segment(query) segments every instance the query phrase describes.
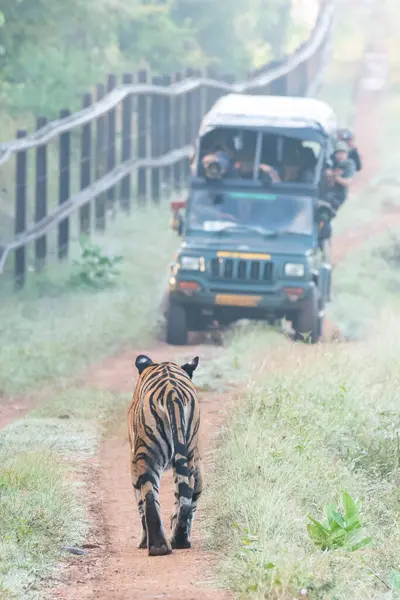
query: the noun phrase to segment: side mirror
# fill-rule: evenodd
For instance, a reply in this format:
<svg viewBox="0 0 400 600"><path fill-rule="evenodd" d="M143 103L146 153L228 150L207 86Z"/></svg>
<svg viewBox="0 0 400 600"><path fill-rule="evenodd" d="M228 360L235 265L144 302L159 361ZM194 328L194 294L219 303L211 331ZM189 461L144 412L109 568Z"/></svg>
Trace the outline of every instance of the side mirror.
<svg viewBox="0 0 400 600"><path fill-rule="evenodd" d="M186 208L186 201L176 201L170 203L170 207L172 212L172 215L170 221L170 225L173 230L177 232L180 237L183 231L183 218L179 210Z"/></svg>

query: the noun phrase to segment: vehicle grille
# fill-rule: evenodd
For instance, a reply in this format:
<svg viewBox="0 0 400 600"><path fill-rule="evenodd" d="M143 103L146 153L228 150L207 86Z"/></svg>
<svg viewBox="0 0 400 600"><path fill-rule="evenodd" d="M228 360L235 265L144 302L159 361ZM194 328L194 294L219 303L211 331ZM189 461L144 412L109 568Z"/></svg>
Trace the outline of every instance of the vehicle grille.
<svg viewBox="0 0 400 600"><path fill-rule="evenodd" d="M211 261L211 275L213 279L224 280L247 281L251 282L268 283L272 282L273 276L273 263L259 260L250 260L223 258L213 258Z"/></svg>

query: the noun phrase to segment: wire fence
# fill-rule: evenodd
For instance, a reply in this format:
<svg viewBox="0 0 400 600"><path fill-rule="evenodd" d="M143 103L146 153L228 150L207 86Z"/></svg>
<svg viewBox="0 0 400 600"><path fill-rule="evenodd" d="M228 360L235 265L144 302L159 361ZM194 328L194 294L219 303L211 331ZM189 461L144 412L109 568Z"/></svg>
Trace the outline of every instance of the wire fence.
<svg viewBox="0 0 400 600"><path fill-rule="evenodd" d="M119 210L129 214L147 203L160 203L163 190L179 190L186 184L190 173L189 162L193 144L202 118L220 96L230 92L258 94L302 96L315 94L330 50L333 15L333 1L327 0L322 3L317 21L309 39L291 55L270 63L250 74L246 82L235 82L234 76L189 69L173 76L152 77L143 69L135 75L126 72L119 86L116 75L109 75L106 85L99 84L94 91L83 95L82 110L72 114L66 109L60 110L60 119L50 122L44 117L37 118L36 132L18 131L15 140L0 146L0 275L12 271L18 289L24 285L27 277L28 252L33 253L34 271L43 271L54 243L58 261L68 257L72 231L78 236L89 236L92 231L104 231L110 218Z"/></svg>

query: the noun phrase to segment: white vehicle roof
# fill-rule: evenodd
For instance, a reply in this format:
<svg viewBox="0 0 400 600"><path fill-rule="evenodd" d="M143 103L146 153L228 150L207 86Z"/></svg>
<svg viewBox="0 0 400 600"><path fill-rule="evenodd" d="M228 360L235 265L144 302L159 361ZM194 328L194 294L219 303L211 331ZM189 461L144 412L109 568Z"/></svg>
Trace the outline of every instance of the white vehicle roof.
<svg viewBox="0 0 400 600"><path fill-rule="evenodd" d="M200 136L215 127L264 128L271 128L306 129L310 128L322 130L327 136L333 134L337 128L337 120L334 111L327 103L313 98L303 97L269 96L238 94L228 94L219 99L203 119L200 129Z"/></svg>

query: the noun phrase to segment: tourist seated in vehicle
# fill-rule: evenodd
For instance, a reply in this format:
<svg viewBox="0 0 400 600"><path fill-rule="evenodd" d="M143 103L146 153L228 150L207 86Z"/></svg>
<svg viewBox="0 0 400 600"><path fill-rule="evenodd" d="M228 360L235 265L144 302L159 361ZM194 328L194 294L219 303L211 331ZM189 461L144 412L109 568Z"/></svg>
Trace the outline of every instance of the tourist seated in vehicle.
<svg viewBox="0 0 400 600"><path fill-rule="evenodd" d="M303 146L302 142L298 140L290 140L290 143L284 151L283 162L283 174L282 181L290 183L312 183L314 179L316 163L316 159L312 148Z"/></svg>
<svg viewBox="0 0 400 600"><path fill-rule="evenodd" d="M234 172L235 154L236 152L233 135L230 131L218 130L214 130L207 135L207 138L204 142L204 155L200 157L201 161L202 172L208 179L218 179L224 176L233 176Z"/></svg>
<svg viewBox="0 0 400 600"><path fill-rule="evenodd" d="M235 164L236 172L241 178L252 178L255 176L267 183L279 182L280 178L277 170L275 166L277 164L276 155L274 152L273 147L272 140L275 136L268 136L270 144L267 147L269 151L261 153L258 173L254 173L254 169L256 161L256 141L257 135L251 131L252 136L247 135L244 139L243 148L238 152L237 159Z"/></svg>

